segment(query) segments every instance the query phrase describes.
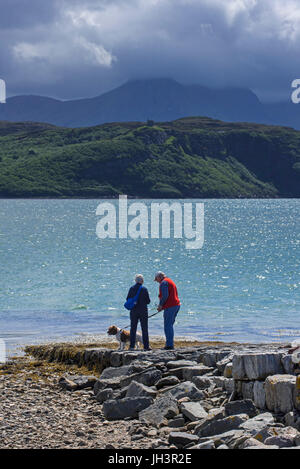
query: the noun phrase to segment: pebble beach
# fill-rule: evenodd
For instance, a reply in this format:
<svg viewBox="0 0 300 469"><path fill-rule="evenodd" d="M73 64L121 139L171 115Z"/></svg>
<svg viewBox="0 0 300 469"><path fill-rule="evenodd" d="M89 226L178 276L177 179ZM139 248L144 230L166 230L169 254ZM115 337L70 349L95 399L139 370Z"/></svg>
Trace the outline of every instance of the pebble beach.
<svg viewBox="0 0 300 469"><path fill-rule="evenodd" d="M108 344L77 344L73 343L38 345L26 348L26 356L8 360L0 369L0 448L29 448L44 449L49 448L150 449L265 449L300 448L300 410L298 369L288 352L290 344L271 344L177 343L175 350L167 351L161 349L158 340L151 352L133 351L119 352Z"/></svg>

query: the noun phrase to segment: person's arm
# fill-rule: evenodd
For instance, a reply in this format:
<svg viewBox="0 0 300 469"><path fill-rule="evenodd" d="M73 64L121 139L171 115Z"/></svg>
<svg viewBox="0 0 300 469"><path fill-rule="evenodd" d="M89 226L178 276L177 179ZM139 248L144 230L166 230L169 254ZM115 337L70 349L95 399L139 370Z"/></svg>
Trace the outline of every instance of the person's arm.
<svg viewBox="0 0 300 469"><path fill-rule="evenodd" d="M151 300L150 299L148 290L146 288L146 297L145 295L146 304L150 304Z"/></svg>
<svg viewBox="0 0 300 469"><path fill-rule="evenodd" d="M128 300L128 299L133 297L132 291L132 287L131 286L128 292L126 300Z"/></svg>
<svg viewBox="0 0 300 469"><path fill-rule="evenodd" d="M169 294L168 288L168 284L167 281L162 281L160 285L161 286L161 290L162 296L160 300L159 306L162 307L166 302L168 298Z"/></svg>

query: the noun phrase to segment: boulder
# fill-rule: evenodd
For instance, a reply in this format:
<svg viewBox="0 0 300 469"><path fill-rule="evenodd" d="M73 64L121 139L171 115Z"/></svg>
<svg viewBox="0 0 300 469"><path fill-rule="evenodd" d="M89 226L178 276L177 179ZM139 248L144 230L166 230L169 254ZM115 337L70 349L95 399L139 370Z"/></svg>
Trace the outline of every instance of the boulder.
<svg viewBox="0 0 300 469"><path fill-rule="evenodd" d="M185 419L182 417L177 417L174 419L172 419L168 421L168 427L175 428L179 428L185 426Z"/></svg>
<svg viewBox="0 0 300 469"><path fill-rule="evenodd" d="M296 381L296 377L292 375L274 375L268 377L265 382L266 404L267 409L276 413L280 412L285 413L292 411L294 407L295 387Z"/></svg>
<svg viewBox="0 0 300 469"><path fill-rule="evenodd" d="M139 413L153 404L153 399L149 397L129 397L118 400L108 400L104 402L102 410L104 415L107 420L116 420L123 419L127 417L137 418Z"/></svg>
<svg viewBox="0 0 300 469"><path fill-rule="evenodd" d="M184 360L175 360L167 362L167 366L170 370L171 369L186 367L198 365L196 361Z"/></svg>
<svg viewBox="0 0 300 469"><path fill-rule="evenodd" d="M247 438L240 447L240 449L245 449L249 447L260 446L264 447L265 445L260 441L252 437L248 438Z"/></svg>
<svg viewBox="0 0 300 469"><path fill-rule="evenodd" d="M135 381L132 381L128 387L126 394L126 397L136 397L143 396L155 398L157 393L156 391L149 387Z"/></svg>
<svg viewBox="0 0 300 469"><path fill-rule="evenodd" d="M126 376L120 379L120 387L124 387L129 385L132 381L134 381L138 382L147 386L152 386L156 384L161 378L163 373L159 370L155 368L151 368L144 371Z"/></svg>
<svg viewBox="0 0 300 469"><path fill-rule="evenodd" d="M232 359L233 369L233 378L237 380L263 380L271 375L280 374L284 372L284 370L281 361L282 353L276 352L278 353L247 353L235 354Z"/></svg>
<svg viewBox="0 0 300 469"><path fill-rule="evenodd" d="M235 381L234 389L238 396L239 396L245 399L249 399L254 400L254 394L253 390L255 381L247 381L235 380L234 383Z"/></svg>
<svg viewBox="0 0 300 469"><path fill-rule="evenodd" d="M184 397L187 397L193 400L199 400L203 398L204 397L204 393L197 388L192 382L188 381L186 381L175 386L165 394L173 397L178 400Z"/></svg>
<svg viewBox="0 0 300 469"><path fill-rule="evenodd" d="M273 433L264 439L264 445L276 445L280 448L287 447L291 447L300 445L300 433L295 428L291 427L287 427L279 428L273 427L272 429Z"/></svg>
<svg viewBox="0 0 300 469"><path fill-rule="evenodd" d="M227 364L231 362L232 358L233 355L230 354L224 358L220 360L216 363L216 366L219 372L223 375L224 373L225 368Z"/></svg>
<svg viewBox="0 0 300 469"><path fill-rule="evenodd" d="M199 437L195 435L189 434L191 433L181 432L171 432L169 435L169 442L170 444L174 444L177 448L182 448L187 445L191 443L196 443L199 441Z"/></svg>
<svg viewBox="0 0 300 469"><path fill-rule="evenodd" d="M109 367L104 369L101 374L100 377L101 380L106 379L110 379L118 377L125 376L129 374L131 374L132 367L130 366L122 366L118 367Z"/></svg>
<svg viewBox="0 0 300 469"><path fill-rule="evenodd" d="M265 409L266 407L266 398L264 382L259 381L255 381L253 387L253 400L256 407L260 409Z"/></svg>
<svg viewBox="0 0 300 469"><path fill-rule="evenodd" d="M114 394L114 392L112 388L106 388L106 389L99 391L97 395L96 396L96 400L101 404L107 400L111 400L113 398Z"/></svg>
<svg viewBox="0 0 300 469"><path fill-rule="evenodd" d="M139 420L147 424L158 426L163 423L167 419L171 419L178 415L179 411L177 401L171 396L165 396L160 398L156 399L154 403L146 409L139 413Z"/></svg>
<svg viewBox="0 0 300 469"><path fill-rule="evenodd" d="M274 418L272 414L267 412L265 412L254 417L241 424L240 428L246 431L250 434L254 436L259 432L263 430L266 426L274 424Z"/></svg>
<svg viewBox="0 0 300 469"><path fill-rule="evenodd" d="M296 409L300 410L300 375L298 375L296 379L296 384L294 394L294 404Z"/></svg>
<svg viewBox="0 0 300 469"><path fill-rule="evenodd" d="M251 400L247 399L243 400L240 400L229 402L225 404L225 414L226 416L242 414L247 414L251 419L251 417L255 417L257 414L257 410L254 404Z"/></svg>
<svg viewBox="0 0 300 469"><path fill-rule="evenodd" d="M199 436L206 436L219 435L223 433L227 432L231 430L237 429L244 423L249 419L248 415L244 414L231 416L221 419L215 419L211 421L207 421L204 425L195 428L195 433Z"/></svg>
<svg viewBox="0 0 300 469"><path fill-rule="evenodd" d="M99 392L99 391L104 389L109 388L116 390L119 390L121 387L121 381L122 377L114 377L116 378L104 379L97 379L94 385L94 393L96 396Z"/></svg>
<svg viewBox="0 0 300 469"><path fill-rule="evenodd" d="M180 409L183 415L184 415L191 421L195 421L200 420L207 417L208 416L207 412L203 409L202 405L198 402L185 402L187 403L183 403L180 405Z"/></svg>
<svg viewBox="0 0 300 469"><path fill-rule="evenodd" d="M59 386L63 389L74 391L75 390L79 390L89 388L93 388L97 380L98 379L94 376L87 376L71 375L67 375L65 376L60 378L59 382Z"/></svg>
<svg viewBox="0 0 300 469"><path fill-rule="evenodd" d="M230 351L208 351L203 354L202 359L203 364L209 367L216 367L217 362L228 356L230 353Z"/></svg>
<svg viewBox="0 0 300 469"><path fill-rule="evenodd" d="M200 376L204 375L213 370L213 368L210 368L203 365L199 365L195 366L183 367L182 372L182 376L185 381L191 381L194 376Z"/></svg>
<svg viewBox="0 0 300 469"><path fill-rule="evenodd" d="M288 355L284 355L281 359L282 365L285 373L288 374L293 375L295 366L292 360L292 355L290 354L286 354Z"/></svg>
<svg viewBox="0 0 300 469"><path fill-rule="evenodd" d="M193 376L191 380L196 386L197 388L201 390L210 388L213 384L213 379L211 378L200 376Z"/></svg>
<svg viewBox="0 0 300 469"><path fill-rule="evenodd" d="M167 386L172 386L180 383L180 381L178 377L174 376L167 376L162 378L158 381L157 381L156 385L155 385L157 389L160 389Z"/></svg>
<svg viewBox="0 0 300 469"><path fill-rule="evenodd" d="M235 386L234 379L223 377L225 376L211 376L209 378L214 385L219 388L221 388L227 392L228 393L232 393L234 389Z"/></svg>

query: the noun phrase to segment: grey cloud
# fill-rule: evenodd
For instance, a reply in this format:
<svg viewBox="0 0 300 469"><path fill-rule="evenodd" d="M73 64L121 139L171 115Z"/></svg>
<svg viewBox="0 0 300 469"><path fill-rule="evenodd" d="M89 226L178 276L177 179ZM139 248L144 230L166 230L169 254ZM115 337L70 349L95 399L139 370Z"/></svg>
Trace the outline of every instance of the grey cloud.
<svg viewBox="0 0 300 469"><path fill-rule="evenodd" d="M289 97L291 80L300 75L300 60L297 48L300 34L300 9L293 0L287 0L284 4L279 0L202 0L66 0L48 2L39 0L0 0L0 6L4 13L0 18L0 76L6 79L9 94L29 93L50 95L66 99L85 96L93 96L110 89L130 79L149 77L171 77L183 83L199 83L212 86L236 86L252 88L263 99Z"/></svg>

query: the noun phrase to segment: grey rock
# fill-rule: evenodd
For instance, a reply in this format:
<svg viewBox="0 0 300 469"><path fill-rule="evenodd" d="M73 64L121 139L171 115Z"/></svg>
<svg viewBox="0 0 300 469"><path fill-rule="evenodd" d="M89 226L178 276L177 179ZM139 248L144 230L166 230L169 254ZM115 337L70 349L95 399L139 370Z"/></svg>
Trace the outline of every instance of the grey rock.
<svg viewBox="0 0 300 469"><path fill-rule="evenodd" d="M146 409L139 413L139 420L145 423L158 426L163 423L165 419L170 419L175 417L179 412L177 401L171 396L163 396L163 397L156 399L154 403Z"/></svg>
<svg viewBox="0 0 300 469"><path fill-rule="evenodd" d="M274 375L267 378L265 382L266 404L266 408L274 412L278 412L287 413L293 410L294 406L295 388L296 381L296 377L292 375Z"/></svg>
<svg viewBox="0 0 300 469"><path fill-rule="evenodd" d="M212 378L205 377L201 376L193 376L191 381L195 384L197 388L201 390L210 388L213 384L213 382Z"/></svg>
<svg viewBox="0 0 300 469"><path fill-rule="evenodd" d="M182 372L182 378L186 381L191 381L194 376L202 376L213 370L212 368L207 367L203 365L199 365L195 366L183 367Z"/></svg>
<svg viewBox="0 0 300 469"><path fill-rule="evenodd" d="M109 367L104 369L101 374L100 377L101 380L106 379L110 379L123 376L130 374L131 368L130 366L122 366L118 367Z"/></svg>
<svg viewBox="0 0 300 469"><path fill-rule="evenodd" d="M234 355L230 354L229 355L222 359L217 362L216 365L217 368L222 375L224 374L224 371L227 364L231 362L232 358L232 356Z"/></svg>
<svg viewBox="0 0 300 469"><path fill-rule="evenodd" d="M230 354L230 352L228 351L208 351L203 354L202 359L203 364L209 367L216 367L216 363L224 358Z"/></svg>
<svg viewBox="0 0 300 469"><path fill-rule="evenodd" d="M236 429L235 430L231 430L227 432L225 432L221 434L215 435L208 437L208 438L213 440L215 444L216 447L218 448L220 445L225 444L231 449L239 439L241 439L245 434L242 430ZM198 441L200 442L204 439L202 438Z"/></svg>
<svg viewBox="0 0 300 469"><path fill-rule="evenodd" d="M158 382L157 380L156 387L158 389L160 389L167 386L172 386L177 384L181 382L177 376L169 376L161 378Z"/></svg>
<svg viewBox="0 0 300 469"><path fill-rule="evenodd" d="M134 381L138 382L147 386L152 386L156 384L161 378L162 377L162 373L161 371L156 369L157 368L153 368L145 370L139 373L132 374L129 376L124 377L120 379L120 387L128 386L132 381Z"/></svg>
<svg viewBox="0 0 300 469"><path fill-rule="evenodd" d="M216 387L221 388L227 392L230 393L232 393L234 389L234 380L230 378L227 378L223 376L213 376L209 378Z"/></svg>
<svg viewBox="0 0 300 469"><path fill-rule="evenodd" d="M254 438L255 437L249 437L251 438L247 438L240 447L240 449L245 449L249 447L258 446L264 446L264 444L260 441Z"/></svg>
<svg viewBox="0 0 300 469"><path fill-rule="evenodd" d="M136 418L140 412L153 404L153 399L148 397L128 397L123 399L117 400L108 400L104 402L102 410L104 415L107 420L117 420L122 419L127 417L131 417Z"/></svg>
<svg viewBox="0 0 300 469"><path fill-rule="evenodd" d="M190 446L189 449L215 449L215 445L213 440L210 440L203 442L196 445Z"/></svg>
<svg viewBox="0 0 300 469"><path fill-rule="evenodd" d="M259 381L255 381L253 387L253 400L256 407L260 409L265 409L266 407L266 396L265 391L264 382Z"/></svg>
<svg viewBox="0 0 300 469"><path fill-rule="evenodd" d="M226 444L222 444L216 449L221 450L226 450L230 448L226 445Z"/></svg>
<svg viewBox="0 0 300 469"><path fill-rule="evenodd" d="M184 397L188 397L191 399L195 400L199 400L203 398L204 396L203 392L199 390L198 389L192 382L188 381L186 381L175 386L166 393L166 395L168 395L172 396L178 400Z"/></svg>
<svg viewBox="0 0 300 469"><path fill-rule="evenodd" d="M104 379L97 379L94 385L94 393L96 396L99 392L100 391L104 389L109 388L116 390L120 389L121 385L120 386L121 378L123 377L114 377L116 378Z"/></svg>
<svg viewBox="0 0 300 469"><path fill-rule="evenodd" d="M167 367L170 369L171 369L186 367L198 365L196 361L184 360L172 360L174 361L170 361L167 363Z"/></svg>
<svg viewBox="0 0 300 469"><path fill-rule="evenodd" d="M247 381L235 380L235 384L234 389L238 396L239 396L245 399L249 399L253 400L254 398L254 394L253 390L255 381Z"/></svg>
<svg viewBox="0 0 300 469"><path fill-rule="evenodd" d="M292 361L292 355L290 354L286 354L288 355L284 355L281 359L282 365L285 373L288 374L293 375L295 366L293 362Z"/></svg>
<svg viewBox="0 0 300 469"><path fill-rule="evenodd" d="M226 416L242 414L246 414L250 417L255 417L257 414L257 410L254 404L251 400L247 399L243 400L239 400L231 402L225 404L225 414Z"/></svg>
<svg viewBox="0 0 300 469"><path fill-rule="evenodd" d="M205 418L208 416L207 412L203 409L202 405L198 402L185 402L187 403L183 403L180 405L180 409L183 415L185 415L189 420L194 421L200 420Z"/></svg>
<svg viewBox="0 0 300 469"><path fill-rule="evenodd" d="M280 448L286 447L290 447L294 446L293 439L291 438L286 437L282 435L280 435L276 436L269 437L265 440L264 444L267 445L276 445Z"/></svg>
<svg viewBox="0 0 300 469"><path fill-rule="evenodd" d="M266 378L271 375L283 373L284 372L283 367L281 361L282 353L277 352L277 353L250 353L235 354L232 359L233 367L233 378L237 380L262 380Z"/></svg>
<svg viewBox="0 0 300 469"><path fill-rule="evenodd" d="M172 419L168 421L168 426L172 428L179 428L184 426L185 424L185 419L182 417L177 417L179 418Z"/></svg>
<svg viewBox="0 0 300 469"><path fill-rule="evenodd" d="M207 436L218 435L227 432L231 430L237 429L245 422L246 422L249 417L245 414L239 414L241 415L236 415L228 417L222 419L214 420L208 423L201 428L197 427L195 429L195 433L200 436Z"/></svg>
<svg viewBox="0 0 300 469"><path fill-rule="evenodd" d="M170 444L174 444L177 448L182 448L187 445L191 443L197 443L199 439L199 437L195 435L189 434L191 433L181 432L171 432L169 435L169 442Z"/></svg>
<svg viewBox="0 0 300 469"><path fill-rule="evenodd" d="M156 391L149 387L135 381L132 381L128 387L126 394L126 397L137 397L142 396L151 397L155 398L157 393Z"/></svg>
<svg viewBox="0 0 300 469"><path fill-rule="evenodd" d="M274 418L272 414L267 412L260 414L257 416L250 419L242 424L240 428L246 431L250 434L254 436L255 435L259 432L263 430L266 426L274 424Z"/></svg>
<svg viewBox="0 0 300 469"><path fill-rule="evenodd" d="M89 388L93 388L97 380L98 379L94 376L83 376L71 375L67 375L65 376L60 378L59 382L59 386L63 389L74 391L75 390L79 390Z"/></svg>
<svg viewBox="0 0 300 469"><path fill-rule="evenodd" d="M114 351L111 355L110 358L110 363L112 366L113 367L121 367L123 359L123 352Z"/></svg>
<svg viewBox="0 0 300 469"><path fill-rule="evenodd" d="M113 389L109 388L106 388L106 389L99 391L97 395L96 396L96 400L101 404L107 400L111 400L113 398L114 394L114 393Z"/></svg>
<svg viewBox="0 0 300 469"><path fill-rule="evenodd" d="M256 446L249 446L245 449L249 450L256 449L254 450L259 450L264 449L264 450L268 449L270 450L279 449L279 447L275 445L269 446L262 444L264 445Z"/></svg>
<svg viewBox="0 0 300 469"><path fill-rule="evenodd" d="M273 434L264 439L264 445L276 445L280 447L280 448L297 446L300 445L300 433L295 428L291 427L286 427L280 428L272 427Z"/></svg>

